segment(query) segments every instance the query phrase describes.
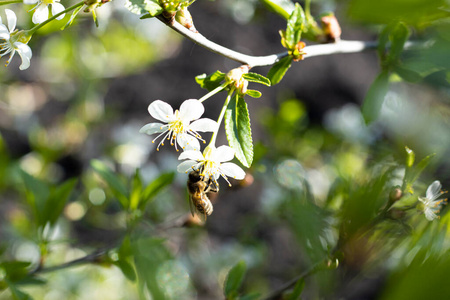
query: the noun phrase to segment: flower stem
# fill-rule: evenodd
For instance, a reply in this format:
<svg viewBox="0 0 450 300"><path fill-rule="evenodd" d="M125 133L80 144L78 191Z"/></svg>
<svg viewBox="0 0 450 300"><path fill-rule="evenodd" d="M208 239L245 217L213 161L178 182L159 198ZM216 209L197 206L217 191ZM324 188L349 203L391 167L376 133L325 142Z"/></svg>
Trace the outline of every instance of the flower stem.
<svg viewBox="0 0 450 300"><path fill-rule="evenodd" d="M16 3L21 3L24 1L20 0L1 0L0 2L0 6L3 5L11 4Z"/></svg>
<svg viewBox="0 0 450 300"><path fill-rule="evenodd" d="M217 93L224 89L224 88L229 84L225 83L221 85L205 95L199 99L197 100L201 102L202 102L206 100Z"/></svg>
<svg viewBox="0 0 450 300"><path fill-rule="evenodd" d="M62 11L57 14L53 15L52 17L41 23L36 25L36 26L31 29L30 30L31 34L32 34L42 27L48 23L52 21L63 14L64 14L73 10L76 8L81 6L85 4L84 0Z"/></svg>
<svg viewBox="0 0 450 300"><path fill-rule="evenodd" d="M211 138L211 140L209 144L210 145L214 146L217 136L218 131L220 127L220 125L223 119L225 112L233 94L235 89L233 87L228 93L227 97L220 113L218 120L217 119L218 126L217 130L214 132Z"/></svg>

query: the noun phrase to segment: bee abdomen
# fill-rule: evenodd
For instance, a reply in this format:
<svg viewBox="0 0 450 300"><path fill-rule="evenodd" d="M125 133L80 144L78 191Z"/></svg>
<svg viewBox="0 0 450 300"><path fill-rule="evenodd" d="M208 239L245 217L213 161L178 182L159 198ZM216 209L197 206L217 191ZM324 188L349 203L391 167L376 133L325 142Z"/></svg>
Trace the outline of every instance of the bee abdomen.
<svg viewBox="0 0 450 300"><path fill-rule="evenodd" d="M202 198L201 201L196 204L196 207L197 209L200 213L208 215L208 216L212 214L213 210L213 206L209 199Z"/></svg>

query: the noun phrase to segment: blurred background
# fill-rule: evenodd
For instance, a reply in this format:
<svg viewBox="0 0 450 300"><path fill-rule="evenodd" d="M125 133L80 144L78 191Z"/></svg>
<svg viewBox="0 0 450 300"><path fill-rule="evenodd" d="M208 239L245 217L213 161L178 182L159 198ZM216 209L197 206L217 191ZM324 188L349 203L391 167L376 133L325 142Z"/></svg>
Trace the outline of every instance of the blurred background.
<svg viewBox="0 0 450 300"><path fill-rule="evenodd" d="M312 15L334 10L346 40L376 40L383 27L394 19L404 20L412 30L411 40L435 42L431 47L403 53L403 65L421 76L410 78L392 72L388 91L378 120L367 126L361 114L361 105L371 84L381 70L376 51L309 58L294 64L280 83L270 88L253 84L248 87L262 91L260 99L246 98L250 113L255 153L254 162L243 182L233 182L231 189L222 181L220 193L213 198L214 212L203 226L184 226L188 210L185 174L175 174L179 153L165 145L157 153L151 137L137 133L142 126L153 121L146 108L153 101L160 98L176 108L186 99L202 97L206 92L195 83L195 76L234 69L238 64L208 51L175 33L156 19L141 20L123 7L123 1L113 1L97 9L100 27L96 28L90 14L80 14L74 25L61 32L64 21L53 22L36 33L29 44L33 52L30 69L19 72L20 59L15 58L7 68L0 68L0 278L11 280L9 262L28 262L22 268L28 272L43 263L46 268L95 253L92 263L40 274L41 282L16 282L0 294L0 299L19 299L25 293L36 299L223 299L223 285L230 267L245 260L247 272L240 291L250 299L261 299L329 256L339 257L339 267L322 270L307 278L302 297L306 299L446 299L450 294L446 282L450 267L447 225L450 219L444 207L440 219L430 222L414 208L404 211L362 233L388 199L391 188L400 185L405 174L406 146L415 151L416 161L434 153L429 165L414 184L414 188L405 200L412 206L434 180L440 180L445 190L450 187L450 130L448 1L415 1L406 6L403 1L312 1ZM214 42L250 55L264 55L282 52L278 30L286 28L286 21L255 0L198 0L190 8L197 30ZM118 180L131 189L136 176L146 185L166 174L170 179L135 217L122 207L120 198L103 173L91 166L93 158L116 174ZM39 213L33 210L33 192L43 186L51 192L70 185L64 196L61 215L52 216L51 227L39 221ZM217 119L226 94L219 94L205 102L206 117ZM18 14L19 28L31 28L31 17L22 4L9 5ZM227 144L223 127L218 136L218 145ZM251 69L257 73L267 75L268 67ZM140 221L130 231L130 217Z"/></svg>

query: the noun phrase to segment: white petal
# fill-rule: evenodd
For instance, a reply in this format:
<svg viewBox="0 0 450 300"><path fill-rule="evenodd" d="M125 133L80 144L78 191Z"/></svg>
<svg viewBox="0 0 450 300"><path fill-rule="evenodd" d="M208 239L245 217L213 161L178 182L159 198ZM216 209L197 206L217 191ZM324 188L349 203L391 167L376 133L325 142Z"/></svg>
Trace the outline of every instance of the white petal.
<svg viewBox="0 0 450 300"><path fill-rule="evenodd" d="M65 8L62 4L58 3L53 3L52 6L52 14L55 15L63 11ZM63 14L55 19L60 20L64 18L65 14Z"/></svg>
<svg viewBox="0 0 450 300"><path fill-rule="evenodd" d="M150 135L157 133L159 133L164 131L167 129L163 126L167 126L165 124L159 123L151 123L144 125L139 131L139 133L144 133Z"/></svg>
<svg viewBox="0 0 450 300"><path fill-rule="evenodd" d="M200 144L198 140L194 137L188 134L178 134L176 138L177 140L178 145L184 150L190 150L188 149L196 150L200 150Z"/></svg>
<svg viewBox="0 0 450 300"><path fill-rule="evenodd" d="M14 31L16 25L17 19L16 15L15 14L12 10L8 9L5 9L5 12L7 20L8 27L10 32Z"/></svg>
<svg viewBox="0 0 450 300"><path fill-rule="evenodd" d="M215 132L219 126L217 122L208 118L202 118L191 123L188 128L191 130L198 132Z"/></svg>
<svg viewBox="0 0 450 300"><path fill-rule="evenodd" d="M237 165L233 163L225 163L220 165L220 170L226 175L235 179L240 179L238 180L244 179L245 175L246 175L244 170Z"/></svg>
<svg viewBox="0 0 450 300"><path fill-rule="evenodd" d="M188 159L196 161L201 161L205 159L200 151L193 150L189 150L187 151L183 151L185 152L181 153L178 159L179 160Z"/></svg>
<svg viewBox="0 0 450 300"><path fill-rule="evenodd" d="M24 70L28 68L30 65L30 61L32 56L32 52L31 48L27 45L19 42L14 43L14 45L22 60L22 63L19 68L20 70Z"/></svg>
<svg viewBox="0 0 450 300"><path fill-rule="evenodd" d="M23 0L23 3L27 5L29 5L37 3L39 0Z"/></svg>
<svg viewBox="0 0 450 300"><path fill-rule="evenodd" d="M437 218L437 215L430 209L425 209L424 214L425 212L425 217L430 221L432 221Z"/></svg>
<svg viewBox="0 0 450 300"><path fill-rule="evenodd" d="M10 38L10 36L9 31L5 25L1 24L0 25L0 39L9 40Z"/></svg>
<svg viewBox="0 0 450 300"><path fill-rule="evenodd" d="M183 102L180 107L180 119L186 122L186 121L190 121L195 120L199 118L203 115L204 111L204 107L202 103L195 99L188 99Z"/></svg>
<svg viewBox="0 0 450 300"><path fill-rule="evenodd" d="M436 180L429 186L426 192L426 197L430 200L432 201L439 197L441 195L440 190L441 192L441 184L440 182Z"/></svg>
<svg viewBox="0 0 450 300"><path fill-rule="evenodd" d="M177 171L181 173L186 173L190 171L193 167L193 166L197 164L197 162L193 160L188 160L181 163L177 166Z"/></svg>
<svg viewBox="0 0 450 300"><path fill-rule="evenodd" d="M231 147L223 145L214 150L211 156L211 160L219 163L232 160L234 158L235 152Z"/></svg>
<svg viewBox="0 0 450 300"><path fill-rule="evenodd" d="M155 100L149 105L148 110L149 114L154 118L156 119L167 123L172 120L174 116L173 109L169 104L163 101L159 100Z"/></svg>
<svg viewBox="0 0 450 300"><path fill-rule="evenodd" d="M42 3L36 9L34 13L32 18L32 22L35 24L39 24L47 20L49 15L48 7L46 4Z"/></svg>

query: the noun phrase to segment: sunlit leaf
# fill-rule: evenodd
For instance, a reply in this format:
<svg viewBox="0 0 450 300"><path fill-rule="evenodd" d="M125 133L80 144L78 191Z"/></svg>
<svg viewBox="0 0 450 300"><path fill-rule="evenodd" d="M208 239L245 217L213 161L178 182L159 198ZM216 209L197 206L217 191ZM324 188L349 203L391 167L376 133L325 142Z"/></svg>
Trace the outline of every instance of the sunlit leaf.
<svg viewBox="0 0 450 300"><path fill-rule="evenodd" d="M163 9L159 4L160 3L156 0L126 0L124 6L131 12L139 15L146 14L148 13L150 17L153 17L161 13L162 13Z"/></svg>
<svg viewBox="0 0 450 300"><path fill-rule="evenodd" d="M250 72L243 75L243 78L249 81L266 85L267 86L271 86L271 84L270 80L262 75L255 73Z"/></svg>
<svg viewBox="0 0 450 300"><path fill-rule="evenodd" d="M206 90L211 91L220 86L222 81L226 78L226 74L219 71L217 71L209 75L205 74L204 74L196 76L195 81L199 84L201 88L208 89Z"/></svg>
<svg viewBox="0 0 450 300"><path fill-rule="evenodd" d="M297 2L295 5L295 9L290 16L287 22L287 27L285 32L285 36L286 42L290 50L300 41L301 35L305 25L305 15L303 9Z"/></svg>
<svg viewBox="0 0 450 300"><path fill-rule="evenodd" d="M295 8L295 6L293 2L289 0L261 0L265 5L285 19L287 20Z"/></svg>
<svg viewBox="0 0 450 300"><path fill-rule="evenodd" d="M249 89L246 91L246 95L250 95L248 96L255 98L260 98L262 96L261 92L260 92L256 90L251 90Z"/></svg>
<svg viewBox="0 0 450 300"><path fill-rule="evenodd" d="M236 158L247 168L251 166L253 159L253 144L251 132L250 121L247 105L244 99L241 95L235 94L228 105L225 115L225 128L228 141L230 146L235 152Z"/></svg>
<svg viewBox="0 0 450 300"><path fill-rule="evenodd" d="M292 60L292 56L288 56L283 58L272 66L267 75L267 76L270 80L273 86L279 83L282 79L287 71L291 66Z"/></svg>

